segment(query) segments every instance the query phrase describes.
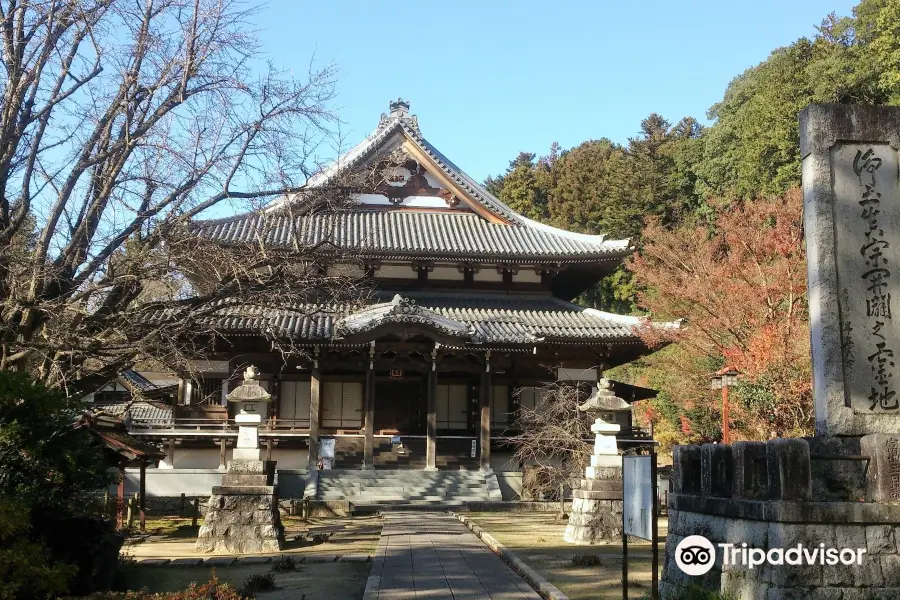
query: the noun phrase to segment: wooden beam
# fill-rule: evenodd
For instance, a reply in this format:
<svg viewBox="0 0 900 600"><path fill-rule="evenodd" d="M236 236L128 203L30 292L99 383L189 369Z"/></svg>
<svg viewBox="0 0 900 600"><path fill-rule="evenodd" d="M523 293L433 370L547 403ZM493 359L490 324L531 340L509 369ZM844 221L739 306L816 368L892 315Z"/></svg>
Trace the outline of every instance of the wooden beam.
<svg viewBox="0 0 900 600"><path fill-rule="evenodd" d="M117 489L116 506L116 525L118 529L122 529L124 522L125 498L125 471L124 466L120 465L119 468L119 476Z"/></svg>
<svg viewBox="0 0 900 600"><path fill-rule="evenodd" d="M480 466L482 470L490 470L490 425L492 397L492 376L488 364L482 372L481 376L480 395L480 414L479 439L480 449L479 453L480 459Z"/></svg>
<svg viewBox="0 0 900 600"><path fill-rule="evenodd" d="M496 215L481 204L472 200L471 195L450 179L434 161L431 157L420 151L417 145L408 140L404 140L402 147L412 158L422 165L428 164L432 167L429 171L443 186L465 202L466 206L490 222L496 224L508 224L509 222L505 219Z"/></svg>

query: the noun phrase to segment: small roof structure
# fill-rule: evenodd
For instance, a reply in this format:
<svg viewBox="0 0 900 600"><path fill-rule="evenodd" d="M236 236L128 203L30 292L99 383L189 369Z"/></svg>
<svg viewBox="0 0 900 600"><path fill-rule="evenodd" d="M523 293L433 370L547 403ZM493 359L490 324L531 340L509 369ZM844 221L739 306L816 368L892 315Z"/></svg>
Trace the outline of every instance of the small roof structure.
<svg viewBox="0 0 900 600"><path fill-rule="evenodd" d="M115 462L120 466L131 463L145 463L153 462L163 459L165 454L155 446L131 436L122 420L111 415L86 412L75 425L76 428L87 428L108 453L115 457Z"/></svg>

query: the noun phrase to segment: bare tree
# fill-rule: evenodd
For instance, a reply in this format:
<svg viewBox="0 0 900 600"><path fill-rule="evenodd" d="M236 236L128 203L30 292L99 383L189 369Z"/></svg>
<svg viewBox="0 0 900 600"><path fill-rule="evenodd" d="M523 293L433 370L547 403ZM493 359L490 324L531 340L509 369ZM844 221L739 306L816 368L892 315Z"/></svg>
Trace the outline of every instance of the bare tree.
<svg viewBox="0 0 900 600"><path fill-rule="evenodd" d="M540 399L534 408L520 406L519 415L512 428L520 432L510 439L515 449L514 460L525 467L526 479L523 484L529 494L547 498L556 497L571 484L572 480L581 478L593 452L592 442L594 435L590 429L593 420L585 413L578 410L578 405L587 398L583 387L572 382L558 381L547 384L538 389Z"/></svg>
<svg viewBox="0 0 900 600"><path fill-rule="evenodd" d="M156 359L181 370L218 334L218 317L241 305L261 304L296 311L329 294L337 298L353 289L342 276L329 276L316 247L296 245L287 261L283 251L268 247L261 232L255 241L229 250L195 236L187 223L217 205L255 210L274 197L300 195L304 205L345 202L350 182L311 192L300 185L314 169L313 156L337 122L327 106L334 95L334 70L310 68L301 80L262 61L258 37L247 25L256 8L237 0L13 0L0 3L0 40L2 51L0 138L0 370L27 370L46 382L77 393L90 390L117 371L141 360ZM270 330L273 341L284 337Z"/></svg>

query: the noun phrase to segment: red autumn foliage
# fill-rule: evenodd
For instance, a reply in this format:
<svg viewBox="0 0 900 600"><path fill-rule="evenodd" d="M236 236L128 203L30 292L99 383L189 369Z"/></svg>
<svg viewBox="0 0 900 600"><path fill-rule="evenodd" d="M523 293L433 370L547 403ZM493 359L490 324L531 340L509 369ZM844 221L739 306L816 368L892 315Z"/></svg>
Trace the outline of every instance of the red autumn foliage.
<svg viewBox="0 0 900 600"><path fill-rule="evenodd" d="M673 340L694 358L708 357L733 366L743 375L744 383L757 386L753 402L762 402L766 406L747 404L745 413L736 412L735 420L743 420L746 437L765 437L773 429L798 434L808 431L812 416L805 252L802 225L802 193L796 188L781 196L722 208L712 227L682 225L673 231L651 221L644 232L645 246L629 263L641 290L638 303L653 315L653 320L684 319L683 329L676 331L645 328L642 335L649 344ZM709 373L691 373L696 384L695 398L709 397ZM684 408L692 401L689 397L678 398ZM766 414L753 414L762 408Z"/></svg>

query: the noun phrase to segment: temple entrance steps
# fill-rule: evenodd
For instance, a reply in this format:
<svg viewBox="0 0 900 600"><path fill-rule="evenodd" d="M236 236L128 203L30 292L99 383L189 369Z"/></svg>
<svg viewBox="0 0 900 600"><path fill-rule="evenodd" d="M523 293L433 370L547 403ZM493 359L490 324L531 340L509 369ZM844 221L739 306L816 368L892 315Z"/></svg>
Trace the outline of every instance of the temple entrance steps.
<svg viewBox="0 0 900 600"><path fill-rule="evenodd" d="M319 470L316 500L347 500L358 506L401 503L408 504L459 504L465 502L498 501L502 499L496 475L491 472L471 471L359 470Z"/></svg>
<svg viewBox="0 0 900 600"><path fill-rule="evenodd" d="M426 465L426 440L421 437L402 437L402 444L392 444L388 438L376 437L373 452L374 468L379 469L424 469ZM437 445L436 465L438 469L477 469L479 465L479 458L470 456L471 439L461 438L438 438ZM364 437L337 437L335 447L334 469L359 469L363 463L364 455Z"/></svg>

